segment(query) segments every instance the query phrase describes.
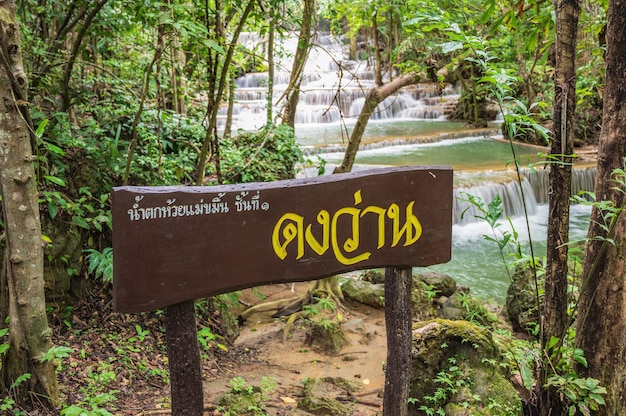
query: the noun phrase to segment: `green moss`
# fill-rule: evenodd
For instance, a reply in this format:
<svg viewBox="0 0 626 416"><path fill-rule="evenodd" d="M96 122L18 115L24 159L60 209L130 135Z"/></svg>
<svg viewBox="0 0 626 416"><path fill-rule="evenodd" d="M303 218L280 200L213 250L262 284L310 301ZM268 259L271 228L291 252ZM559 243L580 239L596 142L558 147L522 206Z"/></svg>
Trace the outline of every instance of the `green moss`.
<svg viewBox="0 0 626 416"><path fill-rule="evenodd" d="M521 410L521 402L514 388L500 371L498 364L500 357L500 353L488 329L466 321L454 321L442 319L436 319L431 321L415 323L413 327L413 345L412 378L410 386L410 397L416 399L418 404L427 408L445 407L446 415L519 415Z"/></svg>
<svg viewBox="0 0 626 416"><path fill-rule="evenodd" d="M323 378L325 379L307 378L304 382L304 395L303 399L299 401L297 407L302 410L319 415L328 415L337 416L350 415L352 410L352 406L343 404L336 400L336 395L337 391L346 391L343 387L344 383L340 382L335 378Z"/></svg>

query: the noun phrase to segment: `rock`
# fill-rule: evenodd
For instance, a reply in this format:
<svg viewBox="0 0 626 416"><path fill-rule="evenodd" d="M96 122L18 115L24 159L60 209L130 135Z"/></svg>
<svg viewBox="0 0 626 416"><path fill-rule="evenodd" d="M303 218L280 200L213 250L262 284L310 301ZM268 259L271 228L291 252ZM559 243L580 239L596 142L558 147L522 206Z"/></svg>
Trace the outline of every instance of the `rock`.
<svg viewBox="0 0 626 416"><path fill-rule="evenodd" d="M360 276L360 279L374 284L383 284L384 282L384 270L382 269L372 269L364 271Z"/></svg>
<svg viewBox="0 0 626 416"><path fill-rule="evenodd" d="M354 279L348 279L342 284L341 288L344 296L366 305L377 307L384 307L384 285L379 283L377 284L373 284L366 281Z"/></svg>
<svg viewBox="0 0 626 416"><path fill-rule="evenodd" d="M330 355L335 355L339 353L344 346L348 345L349 342L337 321L331 321L325 320L323 321L315 321L306 333L305 344L316 349L319 353Z"/></svg>
<svg viewBox="0 0 626 416"><path fill-rule="evenodd" d="M537 295L534 275L529 267L515 270L512 282L507 291L505 306L506 311L514 331L528 333L532 333L532 323L539 323L539 316L537 304Z"/></svg>
<svg viewBox="0 0 626 416"><path fill-rule="evenodd" d="M489 330L466 321L454 321L442 319L415 323L413 327L411 383L409 396L418 410L422 405L427 409L444 409L446 415L521 415L521 401L514 387L501 372L498 365L500 354Z"/></svg>
<svg viewBox="0 0 626 416"><path fill-rule="evenodd" d="M426 272L414 275L416 278L423 282L431 288L429 289L436 292L437 296L445 296L449 297L457 291L457 283L451 276L441 273L430 271L426 271Z"/></svg>
<svg viewBox="0 0 626 416"><path fill-rule="evenodd" d="M445 300L442 306L441 313L442 317L446 319L457 320L464 320L484 326L492 326L498 322L498 317L487 309L480 301L474 298L467 293L457 292Z"/></svg>
<svg viewBox="0 0 626 416"><path fill-rule="evenodd" d="M325 377L323 378L307 378L304 382L304 398L298 402L297 408L318 415L333 415L337 416L350 415L352 411L352 406L348 404L341 404L339 397L351 397L354 393L362 390L363 386L358 383L339 377Z"/></svg>

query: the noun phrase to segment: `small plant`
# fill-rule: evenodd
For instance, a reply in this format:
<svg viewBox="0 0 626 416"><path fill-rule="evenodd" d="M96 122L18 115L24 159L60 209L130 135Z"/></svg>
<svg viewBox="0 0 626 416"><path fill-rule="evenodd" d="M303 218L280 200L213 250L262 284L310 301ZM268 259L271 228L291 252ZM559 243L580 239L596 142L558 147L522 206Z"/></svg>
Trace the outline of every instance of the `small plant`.
<svg viewBox="0 0 626 416"><path fill-rule="evenodd" d="M422 411L427 415L431 416L435 415L446 416L444 407L449 401L451 397L457 393L460 388L467 387L471 387L472 383L471 379L467 373L458 365L456 357L449 357L448 361L450 365L447 370L440 371L435 378L434 381L437 386L432 395L427 395L422 398L425 404L420 405L418 409ZM415 398L409 398L409 403L415 405L419 404L420 400Z"/></svg>
<svg viewBox="0 0 626 416"><path fill-rule="evenodd" d="M249 415L256 416L265 415L265 404L269 399L268 394L274 392L276 387L276 379L269 377L263 377L260 386L256 387L251 385L242 377L237 377L231 378L231 391L223 396L219 402L219 410L223 412L225 416Z"/></svg>
<svg viewBox="0 0 626 416"><path fill-rule="evenodd" d="M85 251L87 254L86 258L88 270L89 273L102 280L106 284L111 284L113 280L113 250L111 247L107 247L100 251L93 249L86 249Z"/></svg>
<svg viewBox="0 0 626 416"><path fill-rule="evenodd" d="M198 332L198 340L202 347L204 351L208 351L213 348L217 348L224 351L228 351L228 347L222 343L217 340L224 338L219 335L214 334L210 327L202 327Z"/></svg>
<svg viewBox="0 0 626 416"><path fill-rule="evenodd" d="M110 416L114 415L106 407L112 405L110 404L118 399L114 395L118 393L118 390L108 390L108 387L116 381L116 376L111 363L100 361L96 370L91 365L87 369L87 374L88 386L80 388L80 392L83 398L80 402L63 408L60 413L61 416L80 416L87 415Z"/></svg>

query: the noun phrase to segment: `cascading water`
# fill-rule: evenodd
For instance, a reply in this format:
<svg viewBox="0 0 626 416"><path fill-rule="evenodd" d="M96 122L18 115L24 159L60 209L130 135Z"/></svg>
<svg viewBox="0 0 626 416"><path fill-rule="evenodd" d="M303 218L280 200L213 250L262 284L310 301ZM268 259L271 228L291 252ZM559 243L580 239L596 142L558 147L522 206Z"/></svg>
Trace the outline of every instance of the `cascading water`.
<svg viewBox="0 0 626 416"><path fill-rule="evenodd" d="M315 39L306 64L300 89L300 99L296 114L296 129L300 126L324 124L337 124L343 121L349 124L358 116L365 100L365 96L369 90L375 87L372 66L368 60L357 61L346 59L347 53L346 46L335 38L326 34L318 34ZM375 121L404 119L413 120L441 120L450 112L458 98L458 89L450 86L441 91L433 84L422 84L406 88L380 103L371 119ZM248 73L236 80L234 116L234 127L246 130L258 129L266 123L266 117L268 73ZM288 86L292 62L291 56L296 47L297 39L285 39L280 48L286 52L277 61L274 79L273 97L278 100ZM252 50L258 49L264 41L251 34L245 34L239 42ZM226 114L224 109L221 118Z"/></svg>
<svg viewBox="0 0 626 416"><path fill-rule="evenodd" d="M496 243L485 241L484 236L504 231L514 232L526 251L529 239L525 219L529 222L536 255L542 256L545 251L547 218L548 170L523 168L521 190L515 173L510 167L511 153L510 144L493 138L499 135L497 121L491 130L468 130L463 124L445 121L445 117L452 109L458 97L458 90L448 86L441 94L433 85L420 85L407 88L380 104L367 127L354 169L404 165L451 165L455 172L455 190L452 262L430 268L450 274L462 284L469 286L475 295L503 302L510 280ZM367 92L374 87L372 69L367 61L350 61L342 44L329 36L318 36L306 66L296 118L296 137L309 158L320 157L327 163L326 171L331 172L334 164L340 163L349 131L360 111ZM264 126L266 119L267 73L251 73L237 79L234 129L252 130ZM494 231L484 222L475 217L480 214L473 205L467 202L468 195L478 197L487 205L497 194L503 199L504 215L500 226ZM571 239L585 238L590 210L588 206L573 205L570 212L572 225L570 232ZM573 169L573 193L593 190L595 168ZM277 65L273 95L276 100L288 86L291 63L287 57ZM531 163L542 161L536 148L516 145L517 158ZM251 48L260 41L252 35L245 35L242 39ZM294 51L296 39L289 39L281 46L288 51ZM316 175L316 169L303 169L301 176Z"/></svg>

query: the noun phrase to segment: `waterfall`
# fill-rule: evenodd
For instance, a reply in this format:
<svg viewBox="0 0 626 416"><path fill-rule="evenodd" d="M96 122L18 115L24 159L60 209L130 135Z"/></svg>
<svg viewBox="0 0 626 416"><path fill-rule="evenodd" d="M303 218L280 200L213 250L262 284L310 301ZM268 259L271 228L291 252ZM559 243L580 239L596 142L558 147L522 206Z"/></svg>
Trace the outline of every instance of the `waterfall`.
<svg viewBox="0 0 626 416"><path fill-rule="evenodd" d="M454 188L453 224L466 224L479 221L475 215L482 215L474 205L468 202L468 195L480 198L484 204L485 209L497 194L502 198L504 211L503 218L520 216L524 216L524 206L518 180L509 172L491 172L491 177L480 179L478 184L465 184ZM537 204L548 204L548 169L537 170L523 168L521 172L522 176L522 188L526 201L527 214L532 215L536 212ZM593 191L596 171L595 167L572 169L572 195L576 195L581 191Z"/></svg>
<svg viewBox="0 0 626 416"><path fill-rule="evenodd" d="M538 203L548 203L548 187L549 179L548 177L549 169L532 169L526 168L521 170L522 174L530 183L532 187ZM586 168L578 168L572 169L572 173L571 196L576 195L582 191L593 191L596 172L596 167L588 167Z"/></svg>
<svg viewBox="0 0 626 416"><path fill-rule="evenodd" d="M296 124L301 125L332 124L340 122L342 118L348 122L353 122L359 114L369 90L375 87L372 65L367 60L355 61L348 59L348 50L341 40L327 34L318 34L314 40L304 71L300 89L300 98L296 112ZM441 93L435 84L420 84L407 87L380 103L370 119L375 120L407 119L414 120L442 120L448 115L459 97L459 88L448 86ZM236 85L233 124L235 129L253 130L265 125L266 118L268 74L263 72L245 74L234 81ZM293 54L296 48L297 38L289 38L283 40L277 47L278 52L274 83L273 97L277 100L288 87ZM240 38L240 45L264 55L265 40L251 33L244 33ZM223 119L226 113L224 109L220 114L219 125L223 125Z"/></svg>

